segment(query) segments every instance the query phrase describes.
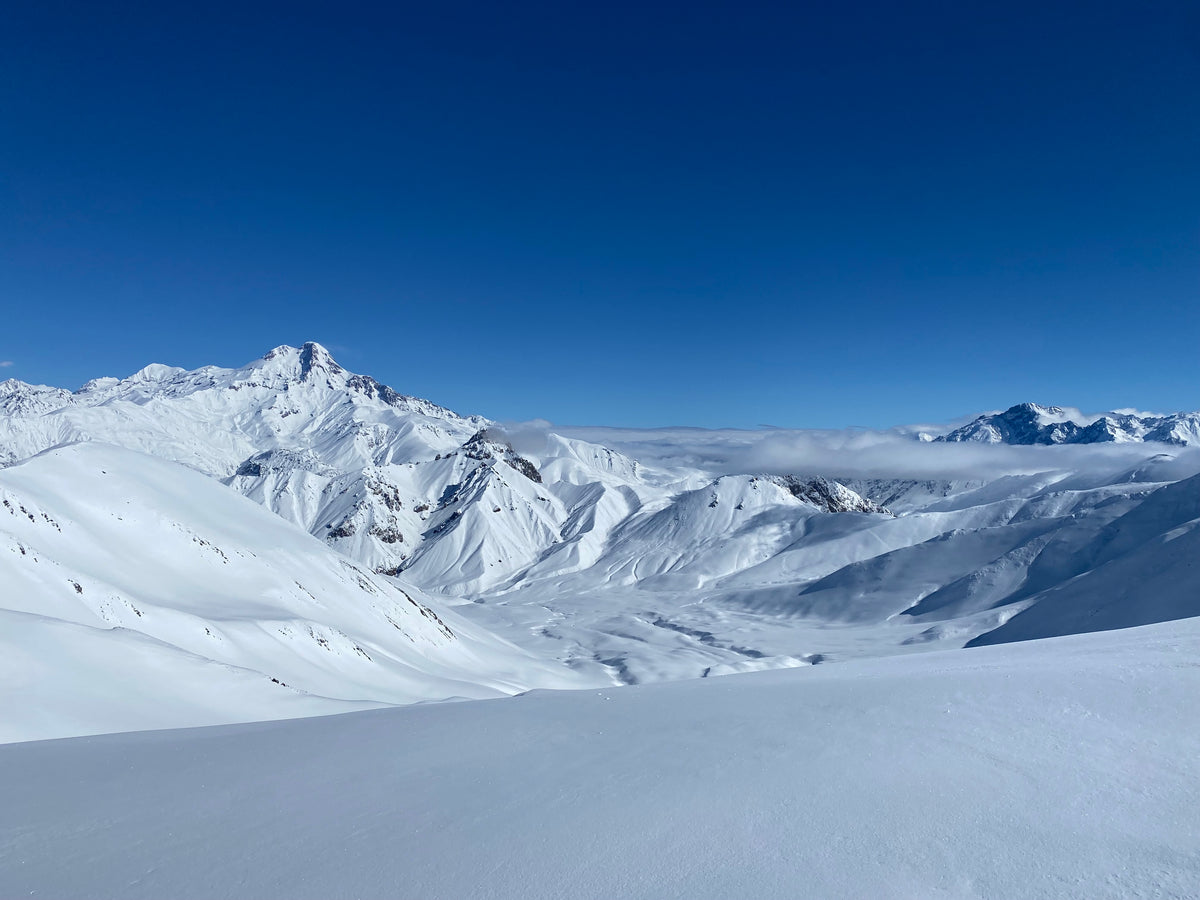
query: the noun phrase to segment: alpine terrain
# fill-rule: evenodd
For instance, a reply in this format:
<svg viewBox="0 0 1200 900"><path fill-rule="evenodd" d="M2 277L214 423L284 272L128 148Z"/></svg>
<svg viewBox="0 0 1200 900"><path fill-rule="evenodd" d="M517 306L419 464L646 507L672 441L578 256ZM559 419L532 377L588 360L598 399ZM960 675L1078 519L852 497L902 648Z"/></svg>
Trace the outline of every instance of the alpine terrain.
<svg viewBox="0 0 1200 900"><path fill-rule="evenodd" d="M319 343L278 347L241 368L149 366L126 378L98 378L75 390L0 381L0 742L0 895L141 896L733 896L751 878L761 896L1188 896L1200 892L1199 732L1192 723L1200 602L1200 414L1083 413L1026 403L961 425L850 433L563 428L461 415L342 368Z"/></svg>

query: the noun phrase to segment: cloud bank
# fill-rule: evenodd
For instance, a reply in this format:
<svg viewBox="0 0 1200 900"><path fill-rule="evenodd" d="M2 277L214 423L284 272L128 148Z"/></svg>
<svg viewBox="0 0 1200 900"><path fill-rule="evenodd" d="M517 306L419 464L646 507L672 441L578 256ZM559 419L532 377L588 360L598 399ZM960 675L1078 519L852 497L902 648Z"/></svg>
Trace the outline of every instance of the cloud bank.
<svg viewBox="0 0 1200 900"><path fill-rule="evenodd" d="M541 421L505 427L514 443L533 455L545 446L545 436L550 432L606 445L646 464L670 468L683 467L703 470L715 474L791 474L822 475L833 478L980 479L1054 471L1072 472L1133 470L1148 459L1156 458L1156 468L1176 479L1200 472L1200 448L1183 448L1155 443L1024 446L921 442L907 429L885 432L861 430L712 430L688 428L636 429L601 427L556 427Z"/></svg>

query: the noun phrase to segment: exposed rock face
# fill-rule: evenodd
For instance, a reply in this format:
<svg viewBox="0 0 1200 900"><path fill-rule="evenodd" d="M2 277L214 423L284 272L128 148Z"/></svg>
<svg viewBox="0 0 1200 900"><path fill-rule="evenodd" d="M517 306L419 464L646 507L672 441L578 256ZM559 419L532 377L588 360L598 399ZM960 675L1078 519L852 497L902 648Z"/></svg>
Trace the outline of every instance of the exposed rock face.
<svg viewBox="0 0 1200 900"><path fill-rule="evenodd" d="M776 483L788 490L792 495L829 513L855 512L891 514L888 509L860 495L843 484L820 477L804 479L793 475L788 475L771 479Z"/></svg>

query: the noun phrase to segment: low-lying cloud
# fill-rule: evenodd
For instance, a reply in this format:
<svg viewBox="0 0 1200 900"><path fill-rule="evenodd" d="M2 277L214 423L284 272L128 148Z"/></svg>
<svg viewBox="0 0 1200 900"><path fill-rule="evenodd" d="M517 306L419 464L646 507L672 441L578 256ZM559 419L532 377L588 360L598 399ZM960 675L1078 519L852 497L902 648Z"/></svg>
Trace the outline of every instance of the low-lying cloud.
<svg viewBox="0 0 1200 900"><path fill-rule="evenodd" d="M1200 472L1200 449L1153 443L1023 446L925 442L917 439L909 429L885 432L861 430L711 430L688 428L638 429L603 427L556 427L541 421L506 427L511 439L533 455L545 446L546 435L551 432L602 444L652 466L697 468L713 474L807 474L838 478L983 479L1051 471L1113 471L1134 468L1149 458L1160 457L1160 464L1169 459L1173 479Z"/></svg>

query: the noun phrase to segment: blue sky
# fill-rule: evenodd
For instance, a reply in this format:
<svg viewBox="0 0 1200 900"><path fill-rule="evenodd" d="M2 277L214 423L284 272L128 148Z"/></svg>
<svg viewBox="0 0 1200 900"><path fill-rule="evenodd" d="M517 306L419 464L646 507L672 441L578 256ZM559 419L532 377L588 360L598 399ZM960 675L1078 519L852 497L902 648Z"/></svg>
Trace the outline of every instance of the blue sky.
<svg viewBox="0 0 1200 900"><path fill-rule="evenodd" d="M1196 350L1200 319L1200 8L1195 3L439 4L45 4L9 9L0 36L0 312L0 376L75 387L92 376L128 374L147 363L240 365L280 343L324 342L347 367L465 412L574 424L833 427L940 420L1027 400L1086 408L1200 409Z"/></svg>

